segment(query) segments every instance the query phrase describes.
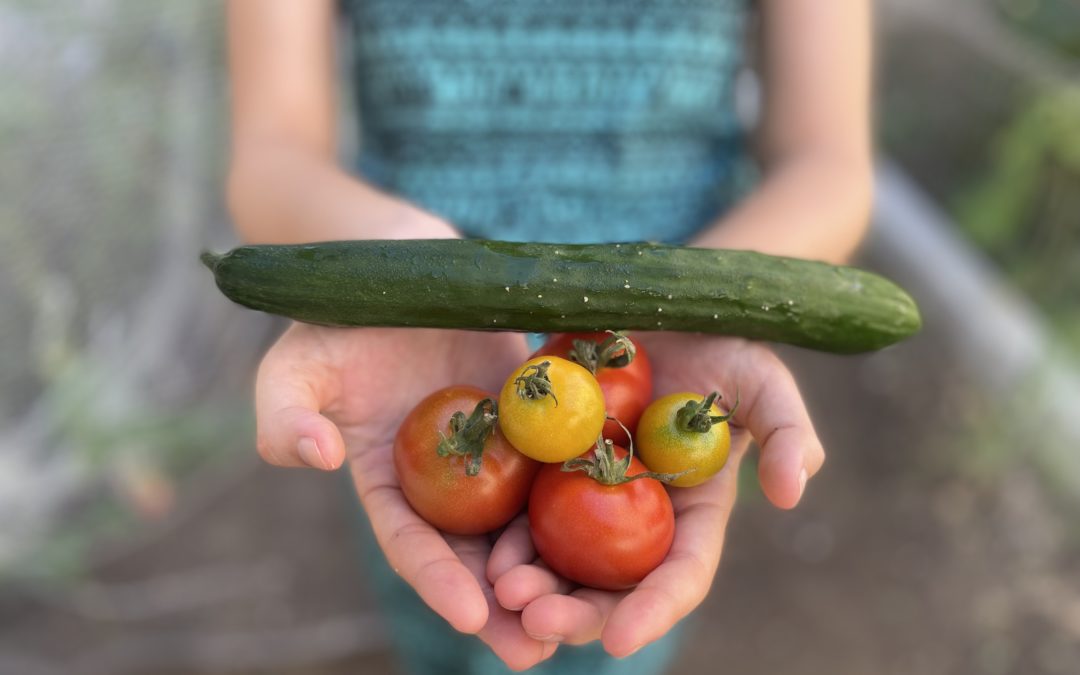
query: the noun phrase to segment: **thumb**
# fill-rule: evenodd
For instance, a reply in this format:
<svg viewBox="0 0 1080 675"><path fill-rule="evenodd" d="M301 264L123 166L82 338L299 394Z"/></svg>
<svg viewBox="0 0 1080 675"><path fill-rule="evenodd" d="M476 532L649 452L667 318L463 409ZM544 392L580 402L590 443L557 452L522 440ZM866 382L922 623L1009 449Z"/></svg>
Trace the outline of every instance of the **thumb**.
<svg viewBox="0 0 1080 675"><path fill-rule="evenodd" d="M336 425L319 412L322 403L313 384L302 379L304 371L300 369L279 367L270 353L260 368L256 386L256 410L257 448L261 457L270 464L286 467L308 467L330 471L341 466L345 458L344 442Z"/></svg>

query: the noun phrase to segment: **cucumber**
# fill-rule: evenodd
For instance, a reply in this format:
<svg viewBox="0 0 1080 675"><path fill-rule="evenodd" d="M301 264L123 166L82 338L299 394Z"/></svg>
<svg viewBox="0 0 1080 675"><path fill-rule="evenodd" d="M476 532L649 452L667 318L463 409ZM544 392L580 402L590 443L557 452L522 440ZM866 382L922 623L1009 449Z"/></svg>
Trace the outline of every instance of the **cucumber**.
<svg viewBox="0 0 1080 675"><path fill-rule="evenodd" d="M741 251L725 251L643 243L572 245L473 240L381 240L239 247L225 254L204 253L201 260L213 271L218 288L230 299L247 307L309 323L333 326L393 326L545 332L605 330L655 330L715 333L785 343L835 353L854 353L883 348L915 333L922 323L915 303L909 295L888 280L860 269Z"/></svg>

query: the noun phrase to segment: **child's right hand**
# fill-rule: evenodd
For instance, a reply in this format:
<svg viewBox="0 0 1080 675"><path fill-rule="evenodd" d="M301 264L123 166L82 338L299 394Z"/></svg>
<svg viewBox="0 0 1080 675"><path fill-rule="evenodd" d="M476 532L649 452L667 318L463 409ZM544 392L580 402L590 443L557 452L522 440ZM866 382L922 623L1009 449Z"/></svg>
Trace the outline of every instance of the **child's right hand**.
<svg viewBox="0 0 1080 675"><path fill-rule="evenodd" d="M554 653L557 645L534 640L523 631L519 614L499 607L485 572L492 544L488 536L445 536L419 517L405 501L393 466L392 445L399 424L416 403L432 391L451 384L471 384L489 391L498 391L506 374L528 356L524 337L518 334L406 329L336 329L295 323L266 354L259 370L256 393L258 451L265 460L275 465L335 470L348 460L355 486L378 541L391 566L430 607L459 631L476 634L508 665L518 670L533 666Z"/></svg>

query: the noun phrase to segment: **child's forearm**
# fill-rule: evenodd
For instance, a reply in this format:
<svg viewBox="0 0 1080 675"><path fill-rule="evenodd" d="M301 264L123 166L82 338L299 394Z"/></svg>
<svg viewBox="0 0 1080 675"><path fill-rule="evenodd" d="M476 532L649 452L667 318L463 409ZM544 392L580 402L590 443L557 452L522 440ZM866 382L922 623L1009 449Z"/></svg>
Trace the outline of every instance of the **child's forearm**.
<svg viewBox="0 0 1080 675"><path fill-rule="evenodd" d="M872 194L872 173L869 161L839 160L828 158L807 157L787 161L767 172L760 186L739 205L691 242L696 246L753 250L764 253L841 263L847 261L860 243L867 229Z"/></svg>
<svg viewBox="0 0 1080 675"><path fill-rule="evenodd" d="M761 44L762 114L758 131L758 149L766 171L760 187L732 212L698 238L697 245L758 250L767 253L837 262L847 261L866 232L872 192L872 137L870 126L871 3L867 0L822 3L815 0L761 0Z"/></svg>
<svg viewBox="0 0 1080 675"><path fill-rule="evenodd" d="M446 238L458 236L453 227L439 218L403 200L380 191L348 174L331 160L304 148L273 141L248 144L235 150L228 183L228 202L236 231L248 243L295 243L325 240L399 238Z"/></svg>

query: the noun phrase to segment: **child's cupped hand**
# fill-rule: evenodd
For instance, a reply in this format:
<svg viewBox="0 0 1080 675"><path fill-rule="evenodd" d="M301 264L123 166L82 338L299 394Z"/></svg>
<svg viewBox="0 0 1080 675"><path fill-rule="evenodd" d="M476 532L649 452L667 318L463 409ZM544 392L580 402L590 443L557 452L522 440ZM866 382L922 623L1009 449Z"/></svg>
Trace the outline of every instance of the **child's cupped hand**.
<svg viewBox="0 0 1080 675"><path fill-rule="evenodd" d="M510 667L523 670L552 656L560 642L579 644L601 639L608 653L622 658L662 636L705 599L719 562L726 527L735 499L738 467L752 437L761 448L759 474L764 493L778 506L789 509L799 501L807 478L818 470L825 458L791 373L767 348L744 340L663 333L635 335L653 355L656 396L677 391L739 391L742 402L733 420L732 454L723 471L700 487L670 490L676 513L676 536L667 559L632 591L610 592L574 587L551 572L536 558L524 514L511 523L493 545L490 536L455 536L441 533L418 516L403 497L393 465L392 446L400 422L417 402L434 390L452 384L471 384L496 393L507 373L527 358L523 335L407 329L333 329L295 323L267 353L260 368L256 391L258 449L271 464L333 470L348 462L359 497L390 565L434 611L459 631L476 634Z"/></svg>

